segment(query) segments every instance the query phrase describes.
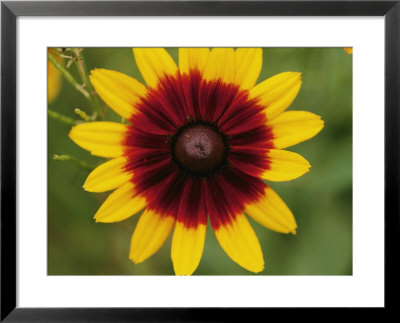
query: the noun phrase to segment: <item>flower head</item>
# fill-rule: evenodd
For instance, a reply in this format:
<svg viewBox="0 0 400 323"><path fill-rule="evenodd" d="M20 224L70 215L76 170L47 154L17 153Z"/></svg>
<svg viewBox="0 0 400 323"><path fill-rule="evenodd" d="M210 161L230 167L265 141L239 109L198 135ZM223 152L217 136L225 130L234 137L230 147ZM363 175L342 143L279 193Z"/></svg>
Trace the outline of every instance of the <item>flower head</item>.
<svg viewBox="0 0 400 323"><path fill-rule="evenodd" d="M301 85L301 74L296 72L284 72L255 85L260 73L262 64L262 48L240 48L236 50L229 48L179 48L179 66L163 48L135 48L133 52L138 67L147 86L120 72L102 69L92 70L90 79L97 93L110 108L128 120L129 124L109 122L89 122L73 127L69 135L72 140L95 155L112 159L97 167L88 177L83 188L92 192L113 191L95 214L96 221L103 222L121 221L143 210L131 240L130 259L138 264L159 250L173 230L171 253L175 273L179 275L191 275L201 260L208 219L221 246L231 259L249 271L260 272L264 267L264 260L258 239L247 219L246 214L269 229L284 233L295 233L297 226L292 213L283 201L263 180L286 181L294 179L308 172L310 165L301 155L283 149L313 137L324 127L320 116L304 111L286 111L297 95Z"/></svg>

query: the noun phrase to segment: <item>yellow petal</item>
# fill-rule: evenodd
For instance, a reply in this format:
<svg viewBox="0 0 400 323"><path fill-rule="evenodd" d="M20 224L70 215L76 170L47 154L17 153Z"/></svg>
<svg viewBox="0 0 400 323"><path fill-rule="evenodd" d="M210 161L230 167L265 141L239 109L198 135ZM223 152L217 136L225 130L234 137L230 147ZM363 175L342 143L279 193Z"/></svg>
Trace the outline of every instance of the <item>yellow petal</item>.
<svg viewBox="0 0 400 323"><path fill-rule="evenodd" d="M321 117L310 112L302 111L288 111L279 115L268 123L268 125L272 130L274 138L273 141L275 147L280 149L288 147L312 138L324 128L324 122Z"/></svg>
<svg viewBox="0 0 400 323"><path fill-rule="evenodd" d="M288 151L276 149L272 149L268 151L267 157L270 162L269 169L263 173L261 177L264 179L272 181L287 181L295 179L303 175L309 171L310 165L306 159L300 155L296 153Z"/></svg>
<svg viewBox="0 0 400 323"><path fill-rule="evenodd" d="M48 84L47 82L48 88L48 101L49 103L53 101L58 95L60 91L61 87L62 77L60 72L48 59ZM59 56L55 54L53 49L48 49L48 52L52 54L52 58L53 56L59 63L63 63L63 59Z"/></svg>
<svg viewBox="0 0 400 323"><path fill-rule="evenodd" d="M353 48L351 47L347 48L344 48L344 51L348 54L352 54L353 52Z"/></svg>
<svg viewBox="0 0 400 323"><path fill-rule="evenodd" d="M127 130L127 126L119 123L102 121L100 122L88 122L72 127L69 136L77 145L91 152L91 154L102 157L112 158L122 156L124 149L122 143L125 138Z"/></svg>
<svg viewBox="0 0 400 323"><path fill-rule="evenodd" d="M210 51L208 48L179 48L179 69L182 74L187 73L191 70L196 70L202 73L206 64Z"/></svg>
<svg viewBox="0 0 400 323"><path fill-rule="evenodd" d="M291 211L283 201L278 195L278 194L269 187L265 188L265 195L260 198L256 203L248 204L245 208L245 213L258 222L264 226L272 230L283 233L291 233L295 234L297 226L295 219Z"/></svg>
<svg viewBox="0 0 400 323"><path fill-rule="evenodd" d="M251 89L249 94L251 98L257 99L262 106L265 106L265 112L268 119L271 119L288 108L296 97L300 89L302 81L301 80L301 73L295 72L285 72L276 75L260 83Z"/></svg>
<svg viewBox="0 0 400 323"><path fill-rule="evenodd" d="M170 216L162 216L153 211L146 209L140 217L132 236L129 257L136 264L144 261L158 251L165 242L171 233L175 223L175 218Z"/></svg>
<svg viewBox="0 0 400 323"><path fill-rule="evenodd" d="M214 230L217 240L223 249L231 259L244 268L255 273L261 272L264 268L264 263L263 256L259 241L256 235L246 217L242 214L240 214L228 224L222 225L217 229Z"/></svg>
<svg viewBox="0 0 400 323"><path fill-rule="evenodd" d="M236 61L236 68L235 83L243 89L249 89L253 87L257 80L261 71L262 65L262 48L239 48L235 51Z"/></svg>
<svg viewBox="0 0 400 323"><path fill-rule="evenodd" d="M235 51L231 48L215 48L211 50L203 74L203 78L207 80L220 80L225 83L232 83L235 78Z"/></svg>
<svg viewBox="0 0 400 323"><path fill-rule="evenodd" d="M108 161L95 168L89 175L83 187L86 190L92 192L103 192L111 190L119 187L124 184L132 178L132 172L126 172L125 167L128 160L124 157L120 157Z"/></svg>
<svg viewBox="0 0 400 323"><path fill-rule="evenodd" d="M173 234L171 252L171 257L173 262L174 270L176 275L191 275L195 271L199 264L203 251L206 232L206 225L200 224L196 228L190 227L185 227L183 223L179 222L176 222L175 229Z"/></svg>
<svg viewBox="0 0 400 323"><path fill-rule="evenodd" d="M108 223L121 221L126 219L139 212L145 207L147 203L145 198L141 196L136 194L134 186L131 182L128 182L122 186L109 195L97 212L94 217L97 223L98 222Z"/></svg>
<svg viewBox="0 0 400 323"><path fill-rule="evenodd" d="M166 75L175 75L178 70L176 64L172 58L164 48L134 48L133 51L136 63L148 87L156 87L160 78L161 79Z"/></svg>
<svg viewBox="0 0 400 323"><path fill-rule="evenodd" d="M145 86L135 79L116 71L104 69L96 69L91 71L90 80L101 99L112 109L121 116L128 120L135 111L135 106L145 94L147 90Z"/></svg>

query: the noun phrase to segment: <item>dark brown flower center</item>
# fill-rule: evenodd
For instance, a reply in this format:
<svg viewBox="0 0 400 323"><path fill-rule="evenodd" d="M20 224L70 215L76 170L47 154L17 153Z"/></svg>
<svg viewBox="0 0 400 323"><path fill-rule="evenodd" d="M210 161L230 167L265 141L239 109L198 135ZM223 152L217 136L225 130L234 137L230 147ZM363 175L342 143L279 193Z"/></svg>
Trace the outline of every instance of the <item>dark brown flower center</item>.
<svg viewBox="0 0 400 323"><path fill-rule="evenodd" d="M217 128L212 125L204 123L193 123L181 128L174 137L172 145L172 152L175 162L184 170L196 176L207 176L215 174L217 172L225 165L228 151L226 139L224 135Z"/></svg>

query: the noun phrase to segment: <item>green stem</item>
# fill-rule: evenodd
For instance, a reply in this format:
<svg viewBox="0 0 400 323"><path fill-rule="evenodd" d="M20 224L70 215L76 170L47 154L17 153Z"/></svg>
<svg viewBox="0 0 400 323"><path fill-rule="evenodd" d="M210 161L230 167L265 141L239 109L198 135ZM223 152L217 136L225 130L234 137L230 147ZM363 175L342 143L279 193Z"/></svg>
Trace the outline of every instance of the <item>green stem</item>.
<svg viewBox="0 0 400 323"><path fill-rule="evenodd" d="M74 57L77 68L81 77L83 83L84 83L85 87L89 92L90 97L89 99L91 103L94 115L95 114L96 115L94 119L96 119L96 116L102 119L102 115L103 117L101 106L97 96L89 80L87 71L86 66L85 60L82 54L83 49L79 48L73 48L71 50Z"/></svg>
<svg viewBox="0 0 400 323"><path fill-rule="evenodd" d="M71 85L88 99L90 100L90 95L74 78L69 72L69 71L64 68L49 52L48 57L49 59L55 67L56 69L60 71L63 76Z"/></svg>
<svg viewBox="0 0 400 323"><path fill-rule="evenodd" d="M86 113L78 108L75 108L74 111L77 115L79 115L82 119L86 121L90 121L91 119Z"/></svg>
<svg viewBox="0 0 400 323"><path fill-rule="evenodd" d="M89 164L74 157L69 155L53 155L53 160L58 161L66 161L75 163L77 165L83 169L90 171L92 171L96 166Z"/></svg>
<svg viewBox="0 0 400 323"><path fill-rule="evenodd" d="M54 119L59 121L69 126L73 126L76 125L76 120L49 109L48 110L48 115Z"/></svg>

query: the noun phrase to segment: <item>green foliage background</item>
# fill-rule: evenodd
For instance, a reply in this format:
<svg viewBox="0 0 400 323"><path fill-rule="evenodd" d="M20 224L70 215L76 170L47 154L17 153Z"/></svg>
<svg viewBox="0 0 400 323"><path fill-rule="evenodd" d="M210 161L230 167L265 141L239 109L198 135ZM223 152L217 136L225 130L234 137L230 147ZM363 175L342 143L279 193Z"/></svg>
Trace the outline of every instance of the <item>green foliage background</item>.
<svg viewBox="0 0 400 323"><path fill-rule="evenodd" d="M290 182L268 183L285 201L296 217L298 228L296 235L287 235L273 232L250 220L260 240L266 265L262 275L352 275L352 55L346 54L342 48L264 48L263 53L263 68L258 82L283 71L298 71L303 73L303 83L300 93L289 109L311 111L323 117L326 127L313 139L287 149L302 154L312 165L311 171L303 177ZM108 193L100 194L85 192L82 186L89 172L72 163L53 161L52 154L67 154L96 165L106 160L93 156L73 143L68 137L69 127L49 117L48 122L48 275L174 275L170 254L171 238L156 254L142 264L134 265L128 257L131 236L140 215L134 216L120 223L109 224L95 223L92 217ZM97 67L117 70L144 82L137 68L130 48L86 48L83 53L89 70ZM209 225L203 256L195 275L253 275L232 261L222 250ZM78 120L73 111L77 107L91 114L90 105L85 98L64 81L60 94L48 108ZM121 121L120 117L108 108L105 120ZM167 49L178 62L178 52L176 48ZM73 64L69 69L78 81L79 76Z"/></svg>

